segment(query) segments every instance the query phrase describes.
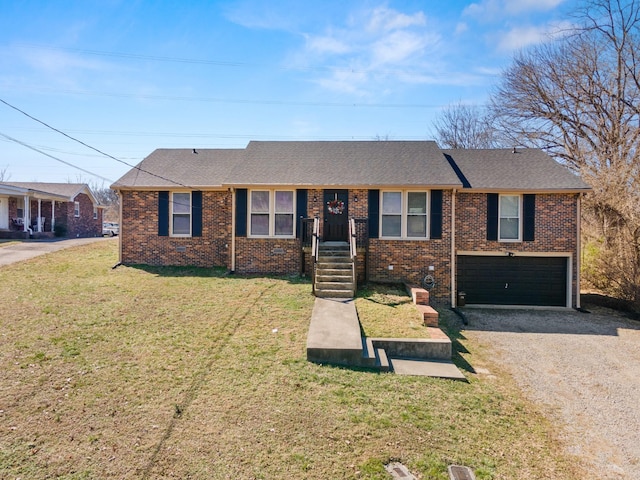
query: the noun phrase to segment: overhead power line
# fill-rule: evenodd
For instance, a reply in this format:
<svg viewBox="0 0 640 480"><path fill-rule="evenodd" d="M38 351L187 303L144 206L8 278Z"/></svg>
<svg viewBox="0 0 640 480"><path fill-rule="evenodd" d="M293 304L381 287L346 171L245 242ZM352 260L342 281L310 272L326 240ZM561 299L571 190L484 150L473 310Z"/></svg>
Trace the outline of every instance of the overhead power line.
<svg viewBox="0 0 640 480"><path fill-rule="evenodd" d="M90 175L101 179L110 183L114 183L114 181L95 173L64 160L47 153L27 143L0 132L0 136L1 136L8 140L21 145L57 161L81 171Z"/></svg>
<svg viewBox="0 0 640 480"><path fill-rule="evenodd" d="M76 142L111 159L142 172L146 173L155 177L183 187L190 188L190 187L181 183L143 169L137 165L133 165L98 149L48 124L0 98L0 102L40 124L60 134L71 140ZM76 168L101 178L101 176L87 171L81 168L50 155L25 143L3 134L1 135L6 138L33 150L37 151L49 157ZM112 180L104 179L110 181Z"/></svg>

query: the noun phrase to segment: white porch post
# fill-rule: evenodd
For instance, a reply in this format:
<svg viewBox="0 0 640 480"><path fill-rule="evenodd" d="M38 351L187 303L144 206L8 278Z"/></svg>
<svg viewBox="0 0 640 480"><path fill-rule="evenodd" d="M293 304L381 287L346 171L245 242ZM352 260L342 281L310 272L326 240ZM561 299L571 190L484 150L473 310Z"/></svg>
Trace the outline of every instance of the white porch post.
<svg viewBox="0 0 640 480"><path fill-rule="evenodd" d="M52 203L51 216L51 231L54 232L55 224L55 200L52 200L51 203Z"/></svg>
<svg viewBox="0 0 640 480"><path fill-rule="evenodd" d="M23 231L28 233L30 214L30 198L26 195L24 196L23 225Z"/></svg>
<svg viewBox="0 0 640 480"><path fill-rule="evenodd" d="M37 232L42 232L41 217L41 206L42 200L40 199L38 199L38 207L37 226Z"/></svg>

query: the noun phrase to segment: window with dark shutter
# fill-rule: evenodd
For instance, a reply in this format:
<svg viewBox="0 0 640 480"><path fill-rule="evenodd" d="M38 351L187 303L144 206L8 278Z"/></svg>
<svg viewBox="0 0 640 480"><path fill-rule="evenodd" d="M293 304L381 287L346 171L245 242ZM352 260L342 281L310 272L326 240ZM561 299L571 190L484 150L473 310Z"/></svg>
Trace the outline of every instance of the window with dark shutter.
<svg viewBox="0 0 640 480"><path fill-rule="evenodd" d="M491 240L495 241L498 240L498 208L499 194L489 193L487 195L487 240Z"/></svg>
<svg viewBox="0 0 640 480"><path fill-rule="evenodd" d="M193 191L192 194L192 237L198 237L202 236L202 209L203 199L201 191Z"/></svg>
<svg viewBox="0 0 640 480"><path fill-rule="evenodd" d="M236 223L235 228L237 237L246 237L247 229L247 189L236 189Z"/></svg>
<svg viewBox="0 0 640 480"><path fill-rule="evenodd" d="M159 191L158 194L158 236L169 236L169 191Z"/></svg>
<svg viewBox="0 0 640 480"><path fill-rule="evenodd" d="M431 195L430 227L430 239L442 239L442 221L443 199L443 190L431 190Z"/></svg>
<svg viewBox="0 0 640 480"><path fill-rule="evenodd" d="M380 194L379 190L368 190L368 220L369 238L379 238L379 208Z"/></svg>
<svg viewBox="0 0 640 480"><path fill-rule="evenodd" d="M304 226L301 220L302 218L306 218L307 214L307 203L308 193L306 189L298 189L296 192L296 214L298 218L298 223L296 233L296 238L301 238L303 234L303 230Z"/></svg>
<svg viewBox="0 0 640 480"><path fill-rule="evenodd" d="M523 241L535 241L535 194L524 194L523 197L523 215L524 219L523 228Z"/></svg>

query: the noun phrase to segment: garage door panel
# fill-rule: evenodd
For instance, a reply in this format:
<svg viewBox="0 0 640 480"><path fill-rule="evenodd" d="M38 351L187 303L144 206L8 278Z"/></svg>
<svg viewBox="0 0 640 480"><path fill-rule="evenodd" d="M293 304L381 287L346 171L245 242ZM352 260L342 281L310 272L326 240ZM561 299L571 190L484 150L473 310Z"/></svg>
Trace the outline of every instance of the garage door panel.
<svg viewBox="0 0 640 480"><path fill-rule="evenodd" d="M477 256L458 256L458 290L466 292L466 301L470 304L525 305L545 305L566 306L567 257Z"/></svg>

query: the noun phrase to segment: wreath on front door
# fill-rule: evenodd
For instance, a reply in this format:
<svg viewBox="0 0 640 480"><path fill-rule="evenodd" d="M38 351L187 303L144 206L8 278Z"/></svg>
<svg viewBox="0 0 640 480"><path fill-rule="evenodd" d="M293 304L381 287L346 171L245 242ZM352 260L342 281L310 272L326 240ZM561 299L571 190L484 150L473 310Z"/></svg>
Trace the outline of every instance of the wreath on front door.
<svg viewBox="0 0 640 480"><path fill-rule="evenodd" d="M334 215L340 215L343 213L344 209L344 202L336 198L334 200L327 202L328 210L329 214Z"/></svg>

